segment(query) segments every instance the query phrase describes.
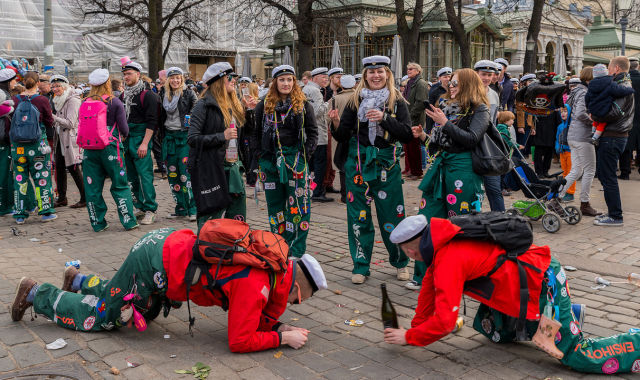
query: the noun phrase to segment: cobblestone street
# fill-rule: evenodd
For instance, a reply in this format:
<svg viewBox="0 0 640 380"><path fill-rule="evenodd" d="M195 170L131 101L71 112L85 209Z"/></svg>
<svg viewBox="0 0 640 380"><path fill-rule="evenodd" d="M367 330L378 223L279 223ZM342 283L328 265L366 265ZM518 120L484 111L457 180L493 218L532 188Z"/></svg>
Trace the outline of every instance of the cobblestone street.
<svg viewBox="0 0 640 380"><path fill-rule="evenodd" d="M82 272L95 273L108 278L114 274L135 241L148 231L159 227L195 228L195 223L165 218L174 207L167 182L156 177L155 182L160 207L156 223L127 233L118 222L113 202L106 184L105 199L110 209L107 218L111 225L107 231L95 234L90 228L86 209L73 210L66 207L58 210L59 219L46 225L33 216L25 225L17 226L10 217L0 218L0 379L11 379L28 374L47 374L76 379L137 379L194 378L190 375L176 375L173 370L190 369L198 361L212 367L209 379L362 379L546 379L599 378L573 372L529 343L496 345L477 333L470 325L478 304L467 297L465 323L461 331L427 347L391 346L382 342L382 325L380 321L380 283L385 282L404 326L408 328L419 292L408 291L395 277L395 269L389 265L380 238L376 238L371 277L364 285L354 285L350 282L352 265L347 242L346 205L336 202L314 205L307 252L316 256L325 269L330 290L322 291L302 305L292 305L281 321L311 330L307 346L297 350L286 347L253 354L232 354L227 347L226 313L218 308L191 307L196 318L194 337L189 336L186 306L171 312L168 318L157 317L143 333L127 328L109 332L85 333L60 328L40 315L32 321L30 310L21 322L12 322L8 313L18 280L24 275L60 286L65 261L82 260ZM635 196L640 178L634 170L631 180L620 182L626 223L623 228L596 227L587 216L576 226L563 223L559 232L551 234L544 231L539 221L533 222L537 245L547 244L562 264L577 267L577 271L567 273L574 302L588 305L584 329L588 336L607 336L640 326L638 288L628 284L616 284L600 290L592 289L595 275L622 282L629 272L640 272L640 202ZM249 224L254 228L268 229L268 219L263 194L257 206L252 192L247 200ZM416 214L420 195L416 180L404 184L405 203L408 216ZM599 182L595 181L592 194L594 208L605 210ZM69 345L60 350L47 350L44 345L63 337ZM344 320L354 318L365 321L359 328L345 325ZM70 182L70 202L78 200L77 188ZM517 193L505 200L508 205L523 195ZM111 366L122 371L116 376L110 373ZM128 367L127 361L142 364L133 368ZM617 378L633 378L631 374Z"/></svg>

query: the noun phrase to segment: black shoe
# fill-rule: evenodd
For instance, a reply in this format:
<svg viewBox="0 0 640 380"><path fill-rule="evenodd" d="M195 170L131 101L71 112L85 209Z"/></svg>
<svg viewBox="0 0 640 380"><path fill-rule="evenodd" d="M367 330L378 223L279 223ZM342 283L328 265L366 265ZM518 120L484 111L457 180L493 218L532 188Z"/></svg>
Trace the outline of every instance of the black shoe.
<svg viewBox="0 0 640 380"><path fill-rule="evenodd" d="M623 180L629 180L630 178L628 174L626 175L620 174L618 177L618 179Z"/></svg>
<svg viewBox="0 0 640 380"><path fill-rule="evenodd" d="M322 195L318 196L313 196L311 201L324 203L335 201L333 200L335 199L326 197L326 195Z"/></svg>
<svg viewBox="0 0 640 380"><path fill-rule="evenodd" d="M330 186L326 188L326 192L329 193L340 193L340 190L337 190Z"/></svg>

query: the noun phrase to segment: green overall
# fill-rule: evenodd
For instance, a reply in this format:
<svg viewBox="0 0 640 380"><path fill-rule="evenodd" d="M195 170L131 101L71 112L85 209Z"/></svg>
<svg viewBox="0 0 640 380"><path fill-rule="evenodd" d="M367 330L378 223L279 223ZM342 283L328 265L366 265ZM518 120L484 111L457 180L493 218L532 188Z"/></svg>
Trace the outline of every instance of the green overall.
<svg viewBox="0 0 640 380"><path fill-rule="evenodd" d="M477 175L472 169L472 163L471 152L454 153L440 152L430 166L420 184L419 189L423 191L419 207L419 213L425 216L429 221L431 217L446 218L460 214L465 214L475 210L480 211L484 194L482 177ZM413 280L421 284L427 269L423 261L416 261L414 265L414 273Z"/></svg>
<svg viewBox="0 0 640 380"><path fill-rule="evenodd" d="M176 229L164 228L149 232L134 245L123 264L111 280L102 279L94 275L88 275L82 283L80 293L66 292L48 283L43 283L36 292L33 304L35 312L44 315L60 326L75 330L90 331L110 330L123 325L120 319L122 307L129 302L123 300L124 296L131 293L138 295L133 303L136 309L142 314L151 314L150 320L158 314L150 312L150 305L161 305L159 301L166 291L167 277L163 265L163 245L166 238Z"/></svg>
<svg viewBox="0 0 640 380"><path fill-rule="evenodd" d="M370 272L369 268L373 250L375 233L371 210L371 200L375 201L378 223L383 242L389 254L389 261L392 266L398 268L403 268L407 266L409 259L398 247L389 240L390 233L405 217L405 212L402 185L401 170L398 159L401 147L393 146L381 149L374 146L366 147L358 144L356 138L352 138L349 143L348 158L345 163L346 191L349 247L354 266L352 273L368 276Z"/></svg>
<svg viewBox="0 0 640 380"><path fill-rule="evenodd" d="M35 187L35 200L37 201L38 215L44 215L56 213L53 207L53 194L51 170L51 153L43 154L40 149L48 145L46 138L44 125L40 123L42 136L39 142L28 144L12 144L11 151L13 164L14 186L14 218L28 218L31 204L33 204L33 198L30 197L29 190L31 186L30 175L33 180Z"/></svg>
<svg viewBox="0 0 640 380"><path fill-rule="evenodd" d="M310 225L311 195L309 172L304 153L296 146L284 146L281 153L265 155L259 159L259 179L264 186L271 231L279 234L289 243L289 256L300 257L306 252L306 241Z"/></svg>
<svg viewBox="0 0 640 380"><path fill-rule="evenodd" d="M105 178L110 178L111 182L110 192L117 206L117 210L120 221L124 228L128 230L137 226L137 221L134 215L132 196L126 177L126 169L124 165L124 151L118 137L118 131L114 130L114 136L118 138L118 142L113 142L104 149L100 150L83 149L83 173L86 201L91 225L94 231L102 231L107 225L105 218L107 207L103 195L103 190ZM116 144L120 144L119 153Z"/></svg>
<svg viewBox="0 0 640 380"><path fill-rule="evenodd" d="M242 169L242 165L239 160L233 163L224 162L224 166L225 174L228 180L228 187L231 198L231 203L227 208L219 210L210 214L199 214L197 218L198 230L199 231L206 221L212 219L218 219L224 217L228 219L233 219L242 221L246 221L246 196L243 178L241 173Z"/></svg>
<svg viewBox="0 0 640 380"><path fill-rule="evenodd" d="M195 200L192 192L190 175L187 170L189 147L187 143L187 131L169 131L167 130L163 140L163 159L166 163L168 170L168 179L173 197L176 203L175 210L175 214L181 216L196 215L196 209Z"/></svg>
<svg viewBox="0 0 640 380"><path fill-rule="evenodd" d="M13 176L10 145L0 142L0 215L5 215L10 213L13 211L14 201L14 181Z"/></svg>
<svg viewBox="0 0 640 380"><path fill-rule="evenodd" d="M146 132L146 124L142 123L129 123L129 135L124 143L125 147L125 159L127 176L133 197L133 203L136 208L142 211L150 211L155 212L158 206L156 200L156 193L153 184L154 177L153 172L153 162L151 153L152 149L152 140L149 141L147 153L145 157L139 159L137 151L143 140Z"/></svg>
<svg viewBox="0 0 640 380"><path fill-rule="evenodd" d="M569 287L566 275L560 263L553 257L545 275L540 300L540 309L543 313L548 300L552 311L550 317L559 321L563 325L556 336L555 343L558 349L564 353L562 363L579 372L612 374L630 372L640 372L640 329L631 329L628 333L618 334L605 338L584 338L577 320L572 311ZM512 342L515 337L514 327L516 318L500 313L482 304L475 317L474 324L475 329L495 342L499 343ZM537 329L537 321L528 321L526 328L531 338Z"/></svg>

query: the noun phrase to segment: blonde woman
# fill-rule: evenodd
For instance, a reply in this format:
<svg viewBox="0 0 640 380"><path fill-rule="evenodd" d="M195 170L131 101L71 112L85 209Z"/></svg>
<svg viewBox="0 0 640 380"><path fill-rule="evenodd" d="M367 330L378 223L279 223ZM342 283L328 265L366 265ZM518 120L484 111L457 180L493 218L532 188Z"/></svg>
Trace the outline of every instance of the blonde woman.
<svg viewBox="0 0 640 380"><path fill-rule="evenodd" d="M409 280L408 258L398 247L389 240L389 235L398 223L404 219L405 213L401 173L399 159L401 151L396 142L407 143L412 139L411 122L407 103L399 91L395 89L393 75L389 67L390 59L384 56L371 56L363 59L362 79L340 117L337 110L333 110L328 114L333 123L340 125L333 135L338 142L349 142L348 157L344 167L346 179L346 191L349 247L354 265L352 272L352 283L363 284L370 273L370 264L373 248L375 231L371 211L371 202L375 201L378 223L383 241L388 252L390 264L397 269L397 278L402 281Z"/></svg>
<svg viewBox="0 0 640 380"><path fill-rule="evenodd" d="M170 67L167 71L167 79L160 93L162 105L160 115L160 121L159 125L163 132L164 137L162 143L162 159L165 163L168 171L168 181L176 204L174 212L169 214L168 218L188 217L190 221L196 221L196 207L192 189L189 185L191 181L187 168L187 164L189 149L187 142L188 124L187 118L190 114L197 101L197 96L193 91L187 88L184 82L184 73L179 67Z"/></svg>
<svg viewBox="0 0 640 380"><path fill-rule="evenodd" d="M259 176L264 185L271 230L282 235L290 246L290 256L301 257L305 252L310 218L312 183L307 164L315 149L318 135L313 109L307 102L305 97L297 83L294 68L288 65L281 65L272 70L273 81L264 100L257 105L255 111L256 126L253 141L258 158L260 170Z"/></svg>
<svg viewBox="0 0 640 380"><path fill-rule="evenodd" d="M188 167L191 174L191 184L196 202L198 229L208 220L222 217L244 221L246 217L246 203L244 182L241 173L242 167L238 158L238 143L241 139L245 119L244 110L235 92L235 74L230 64L226 62L218 62L208 67L203 77L203 81L208 86L192 111L187 141L189 148ZM235 156L232 154L235 147Z"/></svg>
<svg viewBox="0 0 640 380"><path fill-rule="evenodd" d="M103 197L103 188L106 177L110 177L111 183L110 191L116 204L120 222L127 231L139 227L135 217L131 192L127 179L126 170L124 163L124 149L122 141L128 136L129 129L126 117L126 113L123 103L113 95L108 70L104 69L96 69L88 77L91 87L87 100L102 101L107 105L107 126L112 132L114 138L112 142L103 149L96 150L88 149L83 149L83 167L84 185L87 205L91 226L95 232L103 231L109 227L105 219L107 207ZM113 128L114 124L118 128Z"/></svg>

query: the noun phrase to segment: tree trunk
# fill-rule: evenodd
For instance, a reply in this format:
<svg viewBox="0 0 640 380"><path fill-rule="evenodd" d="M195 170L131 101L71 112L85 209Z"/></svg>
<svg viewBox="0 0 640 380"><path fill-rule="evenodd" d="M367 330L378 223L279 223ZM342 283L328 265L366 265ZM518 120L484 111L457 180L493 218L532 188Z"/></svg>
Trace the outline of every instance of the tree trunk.
<svg viewBox="0 0 640 380"><path fill-rule="evenodd" d="M540 30L540 26L545 0L534 0L534 3L530 22L527 34L527 41L530 40L536 41L536 43L533 50L526 49L523 66L525 73L534 73L536 69L537 59L537 41Z"/></svg>
<svg viewBox="0 0 640 380"><path fill-rule="evenodd" d="M469 42L460 17L456 13L453 0L444 0L448 24L449 24L452 30L455 39L460 49L461 57L461 67L466 68L471 67L471 55L469 46Z"/></svg>
<svg viewBox="0 0 640 380"><path fill-rule="evenodd" d="M164 66L163 49L162 12L163 6L162 0L148 0L149 16L149 23L148 27L149 35L147 43L148 66L149 77L156 79L159 71L163 69Z"/></svg>
<svg viewBox="0 0 640 380"><path fill-rule="evenodd" d="M313 48L315 40L314 35L314 19L312 13L313 0L303 0L298 3L298 16L292 20L296 28L298 37L298 45L295 46L298 50L298 58L296 61L296 68L297 76L300 77L303 71L310 70L314 67L313 56Z"/></svg>
<svg viewBox="0 0 640 380"><path fill-rule="evenodd" d="M395 4L397 19L397 30L402 40L403 56L403 62L405 66L410 62L417 62L418 58L418 47L421 23L423 16L423 0L417 0L413 9L412 7L413 19L411 27L409 27L406 17L407 10L405 8L404 0L395 0Z"/></svg>

